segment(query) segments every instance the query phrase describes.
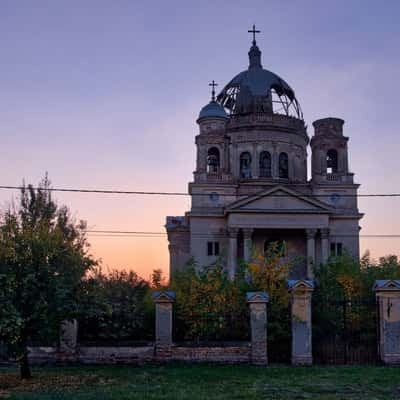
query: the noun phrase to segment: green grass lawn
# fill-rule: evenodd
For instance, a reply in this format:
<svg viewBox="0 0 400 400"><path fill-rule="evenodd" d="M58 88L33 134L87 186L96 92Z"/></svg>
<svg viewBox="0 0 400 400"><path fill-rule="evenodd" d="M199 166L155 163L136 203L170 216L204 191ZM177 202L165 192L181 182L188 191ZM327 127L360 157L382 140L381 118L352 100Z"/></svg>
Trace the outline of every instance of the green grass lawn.
<svg viewBox="0 0 400 400"><path fill-rule="evenodd" d="M172 364L163 366L130 366L33 368L34 379L27 382L19 381L16 370L9 368L0 368L0 398L15 399L36 399L40 400L57 399L91 400L116 399L164 399L173 400L188 399L192 400L205 399L360 399L400 399L400 368L392 367L324 367L296 368L279 366L259 367L244 365L223 366L219 365L209 365Z"/></svg>

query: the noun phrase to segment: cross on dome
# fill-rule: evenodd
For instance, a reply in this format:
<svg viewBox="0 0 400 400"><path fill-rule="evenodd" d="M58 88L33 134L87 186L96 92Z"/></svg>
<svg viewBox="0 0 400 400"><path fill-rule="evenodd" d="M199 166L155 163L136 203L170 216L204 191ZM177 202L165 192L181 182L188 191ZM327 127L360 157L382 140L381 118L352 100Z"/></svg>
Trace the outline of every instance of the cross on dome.
<svg viewBox="0 0 400 400"><path fill-rule="evenodd" d="M252 33L253 35L253 39L252 44L255 45L256 45L256 33L260 33L261 32L260 30L256 30L255 25L256 24L253 24L253 28L252 30L248 30L248 33Z"/></svg>
<svg viewBox="0 0 400 400"><path fill-rule="evenodd" d="M209 86L213 87L212 88L211 97L211 101L215 102L215 87L219 85L217 84L213 79L211 83L209 83Z"/></svg>

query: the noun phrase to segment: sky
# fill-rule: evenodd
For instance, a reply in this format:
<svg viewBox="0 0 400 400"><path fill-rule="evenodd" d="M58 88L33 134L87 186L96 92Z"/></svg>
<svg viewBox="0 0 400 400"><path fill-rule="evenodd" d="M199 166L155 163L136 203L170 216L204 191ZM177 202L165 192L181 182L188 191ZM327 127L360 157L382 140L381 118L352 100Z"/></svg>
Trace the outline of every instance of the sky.
<svg viewBox="0 0 400 400"><path fill-rule="evenodd" d="M195 166L196 119L200 108L209 101L209 82L214 79L223 87L235 75L247 67L251 36L246 32L254 23L261 32L257 37L264 67L278 74L292 86L302 107L309 135L313 135L312 122L318 118L339 117L345 120L345 135L350 137L349 148L350 166L362 193L400 193L400 148L398 114L400 86L399 74L400 4L399 0L271 1L195 1L72 0L48 1L0 0L0 185L37 184L47 171L54 187L185 192ZM68 206L75 218L86 220L90 229L164 232L165 215L182 215L191 205L187 197L161 197L56 193L57 202ZM156 267L168 272L168 245L166 237L101 237L90 235L91 253L101 260L104 269L132 269L147 278ZM365 216L361 221L362 234L400 234L400 198L361 198L358 206ZM400 253L400 238L361 238L361 251L370 250L373 257ZM0 189L0 206L5 207L18 193Z"/></svg>

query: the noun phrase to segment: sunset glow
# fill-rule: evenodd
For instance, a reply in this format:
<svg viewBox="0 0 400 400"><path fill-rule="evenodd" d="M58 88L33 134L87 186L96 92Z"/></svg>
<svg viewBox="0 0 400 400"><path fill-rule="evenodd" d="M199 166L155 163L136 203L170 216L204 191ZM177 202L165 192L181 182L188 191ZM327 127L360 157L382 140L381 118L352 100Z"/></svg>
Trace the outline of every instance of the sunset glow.
<svg viewBox="0 0 400 400"><path fill-rule="evenodd" d="M47 171L54 187L72 188L186 192L195 166L196 119L200 108L209 101L208 81L215 79L222 86L240 70L246 68L249 43L247 28L255 21L263 33L257 38L266 68L278 71L295 89L303 110L309 136L313 133L311 123L317 118L335 116L345 119L344 134L349 137L350 170L355 172L355 182L361 184L359 194L400 193L400 142L398 138L398 106L400 55L398 48L400 4L389 1L384 8L377 1L364 8L365 2L321 2L303 1L301 9L289 4L259 1L240 6L228 1L193 3L189 2L153 3L91 1L54 3L46 1L20 2L5 1L0 3L0 39L2 72L0 76L0 112L2 147L0 160L1 176L0 185L37 184ZM72 193L55 193L58 203L67 205L77 219L85 219L92 230L140 231L165 233L165 216L181 215L190 208L190 197ZM103 269L132 269L147 278L153 269L160 268L168 274L168 242L165 234L143 237L89 234L92 254L102 260ZM400 253L400 238L367 238L362 236L371 234L400 235L399 197L389 198L360 198L359 209L365 215L361 222L361 255L368 249L373 257ZM3 207L19 194L15 191L0 190L0 200Z"/></svg>

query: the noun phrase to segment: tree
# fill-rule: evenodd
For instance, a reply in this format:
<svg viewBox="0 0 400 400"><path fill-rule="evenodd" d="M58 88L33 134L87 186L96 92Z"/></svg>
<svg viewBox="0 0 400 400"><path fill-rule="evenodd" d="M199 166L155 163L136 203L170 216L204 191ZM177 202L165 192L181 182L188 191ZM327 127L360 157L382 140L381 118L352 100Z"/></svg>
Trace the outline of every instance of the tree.
<svg viewBox="0 0 400 400"><path fill-rule="evenodd" d="M28 343L34 340L55 342L59 337L61 321L74 319L80 313L80 299L84 291L85 282L82 278L97 262L88 254L89 248L85 235L86 225L83 221L77 222L72 219L67 206L58 207L51 196L50 183L46 175L36 190L30 185L22 187L18 205L12 205L2 215L0 221L0 301L2 305L0 309L0 341L5 342L10 352L19 361L21 378L30 378L31 374L28 357Z"/></svg>
<svg viewBox="0 0 400 400"><path fill-rule="evenodd" d="M83 342L108 343L118 341L118 343L140 340L153 340L154 334L154 304L151 299L150 283L132 271L114 270L106 274L96 267L86 281L87 292L84 299L85 309L79 317L80 336L79 340Z"/></svg>

